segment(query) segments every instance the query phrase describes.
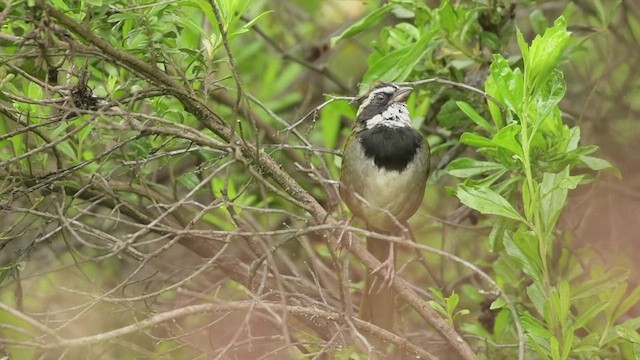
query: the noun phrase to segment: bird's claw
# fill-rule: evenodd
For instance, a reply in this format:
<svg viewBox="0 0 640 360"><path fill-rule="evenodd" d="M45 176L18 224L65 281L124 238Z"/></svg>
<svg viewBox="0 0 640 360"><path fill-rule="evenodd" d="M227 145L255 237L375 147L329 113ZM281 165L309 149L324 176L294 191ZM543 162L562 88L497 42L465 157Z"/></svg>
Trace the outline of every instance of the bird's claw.
<svg viewBox="0 0 640 360"><path fill-rule="evenodd" d="M372 276L379 272L378 277L383 280L377 288L376 293L380 292L384 289L390 288L393 281L395 277L395 268L392 257L387 259L383 263L371 272ZM375 279L370 289L370 293L372 292L375 284Z"/></svg>

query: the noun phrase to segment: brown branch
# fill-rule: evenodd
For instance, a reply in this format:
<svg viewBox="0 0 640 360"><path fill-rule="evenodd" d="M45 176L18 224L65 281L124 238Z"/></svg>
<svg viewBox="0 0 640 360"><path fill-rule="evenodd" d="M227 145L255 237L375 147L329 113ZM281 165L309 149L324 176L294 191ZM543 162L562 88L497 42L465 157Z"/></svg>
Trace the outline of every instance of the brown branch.
<svg viewBox="0 0 640 360"><path fill-rule="evenodd" d="M136 73L144 76L149 80L163 86L181 102L187 111L193 115L205 126L238 150L238 156L246 158L246 163L272 179L293 198L299 202L301 207L311 215L313 223L320 224L326 223L335 225L335 221L316 200L297 183L279 164L263 151L238 137L219 115L212 110L203 102L195 98L187 88L182 86L158 68L153 65L114 47L83 25L75 21L41 0L39 6L49 12L50 16L58 21L69 30L100 49L118 63ZM427 321L437 332L441 334L458 354L465 359L476 359L476 356L464 339L415 293L404 280L397 277L393 282L393 287L399 295ZM354 242L351 247L351 253L355 256L371 271L379 267L380 263L374 256L369 253L363 245L358 242ZM329 233L324 233L323 237L329 242L332 248L338 248L337 238Z"/></svg>

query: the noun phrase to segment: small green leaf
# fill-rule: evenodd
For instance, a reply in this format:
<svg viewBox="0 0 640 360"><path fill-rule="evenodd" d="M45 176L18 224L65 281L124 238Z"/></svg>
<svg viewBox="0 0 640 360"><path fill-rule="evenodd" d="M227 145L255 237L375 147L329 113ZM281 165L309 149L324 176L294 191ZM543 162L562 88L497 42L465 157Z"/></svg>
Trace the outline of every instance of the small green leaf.
<svg viewBox="0 0 640 360"><path fill-rule="evenodd" d="M500 55L494 55L494 60L490 66L492 83L495 83L496 89L499 92L500 96L509 109L515 113L521 118L522 116L522 107L521 109L524 93L524 78L519 68L512 70L505 58Z"/></svg>
<svg viewBox="0 0 640 360"><path fill-rule="evenodd" d="M586 281L577 286L571 299L576 300L598 294L608 289L616 287L628 278L630 270L622 268L613 268L603 275L596 278L593 278Z"/></svg>
<svg viewBox="0 0 640 360"><path fill-rule="evenodd" d="M540 191L541 195L540 202L540 213L544 228L546 234L550 234L554 227L567 201L568 190L576 187L583 176L569 176L569 167L567 167L557 174L548 173L544 173Z"/></svg>
<svg viewBox="0 0 640 360"><path fill-rule="evenodd" d="M566 280L562 280L557 287L557 291L559 302L558 304L559 306L556 313L560 319L559 320L566 323L569 317L570 312L571 299L570 288L569 284Z"/></svg>
<svg viewBox="0 0 640 360"><path fill-rule="evenodd" d="M427 303L436 311L445 317L449 317L448 316L446 309L440 304L435 301L431 300L430 299Z"/></svg>
<svg viewBox="0 0 640 360"><path fill-rule="evenodd" d="M504 169L503 165L494 162L482 161L470 158L462 157L464 158L458 158L452 161L446 168L446 172L451 175L460 178L467 178L493 171Z"/></svg>
<svg viewBox="0 0 640 360"><path fill-rule="evenodd" d="M461 101L456 101L456 104L473 122L482 127L491 133L495 133L496 129L485 119L472 108L468 103Z"/></svg>
<svg viewBox="0 0 640 360"><path fill-rule="evenodd" d="M355 118L355 112L352 106L346 102L343 101L339 102L334 102L322 109L319 123L322 131L324 146L331 149L336 147L341 127L341 120L343 116L349 118Z"/></svg>
<svg viewBox="0 0 640 360"><path fill-rule="evenodd" d="M349 38L358 34L378 24L382 16L394 8L394 4L386 4L372 12L346 29L339 35L331 38L331 44L332 48L339 40Z"/></svg>
<svg viewBox="0 0 640 360"><path fill-rule="evenodd" d="M585 326L593 319L604 311L609 305L609 301L603 301L596 304L590 305L587 310L580 314L576 319L573 325L574 329L579 329Z"/></svg>
<svg viewBox="0 0 640 360"><path fill-rule="evenodd" d="M548 339L552 336L548 329L537 319L526 311L522 311L524 312L520 315L520 319L522 323L523 328L526 329L527 333L535 336L541 339Z"/></svg>
<svg viewBox="0 0 640 360"><path fill-rule="evenodd" d="M457 27L457 16L455 11L450 4L449 0L444 0L441 4L437 12L438 18L440 22L441 27L451 35L456 31L454 30L459 30Z"/></svg>
<svg viewBox="0 0 640 360"><path fill-rule="evenodd" d="M529 286L526 289L527 294L537 312L541 315L545 314L544 313L544 307L546 300L547 302L547 297L540 283L534 283Z"/></svg>
<svg viewBox="0 0 640 360"><path fill-rule="evenodd" d="M480 135L474 133L466 132L461 135L460 141L467 145L475 147L495 147L491 140L487 138Z"/></svg>
<svg viewBox="0 0 640 360"><path fill-rule="evenodd" d="M502 114L502 109L493 101L487 99L487 105L493 121L497 129L501 129L504 125L504 120ZM505 103L500 92L497 85L492 76L489 76L485 82L485 92L490 96L500 103Z"/></svg>
<svg viewBox="0 0 640 360"><path fill-rule="evenodd" d="M177 178L178 182L190 190L196 187L200 182L200 181L195 173L191 172L183 174Z"/></svg>
<svg viewBox="0 0 640 360"><path fill-rule="evenodd" d="M596 171L605 171L610 173L614 175L621 180L622 176L619 170L606 160L600 158L588 156L580 156L579 158L581 162L589 168Z"/></svg>
<svg viewBox="0 0 640 360"><path fill-rule="evenodd" d="M274 10L269 10L264 12L263 12L242 26L243 29L246 30L250 29L253 25L263 17L270 13L274 12Z"/></svg>
<svg viewBox="0 0 640 360"><path fill-rule="evenodd" d="M489 242L490 250L496 253L502 251L504 248L503 242L503 238L506 229L510 228L512 221L508 219L503 217L499 217L494 224L493 228L489 235Z"/></svg>
<svg viewBox="0 0 640 360"><path fill-rule="evenodd" d="M52 0L52 4L56 6L59 9L63 11L69 11L69 8L64 1L60 0Z"/></svg>
<svg viewBox="0 0 640 360"><path fill-rule="evenodd" d="M506 199L499 194L488 188L481 188L471 187L463 184L458 187L456 194L462 203L484 214L490 214L502 216L512 219L524 222L526 223L526 221L513 207Z"/></svg>
<svg viewBox="0 0 640 360"><path fill-rule="evenodd" d="M638 285L621 303L616 310L612 320L616 321L626 313L630 309L637 304L640 300L640 285Z"/></svg>
<svg viewBox="0 0 640 360"><path fill-rule="evenodd" d="M492 303L490 306L490 310L494 310L506 307L507 304L506 301L501 297L492 302Z"/></svg>
<svg viewBox="0 0 640 360"><path fill-rule="evenodd" d="M521 230L516 231L511 237L509 233L505 233L504 238L505 252L517 262L518 262L524 272L533 278L536 282L541 283L543 278L542 263L538 247L538 239L533 233Z"/></svg>
<svg viewBox="0 0 640 360"><path fill-rule="evenodd" d="M640 344L640 334L634 329L632 329L626 326L619 326L617 327L616 328L616 333L621 337L626 340L636 344Z"/></svg>
<svg viewBox="0 0 640 360"><path fill-rule="evenodd" d="M459 300L460 299L458 294L454 292L446 299L446 306L447 312L450 318L453 318L453 315L457 306L458 306Z"/></svg>
<svg viewBox="0 0 640 360"><path fill-rule="evenodd" d="M468 123L468 120L464 113L460 111L459 107L455 100L448 100L441 108L436 118L437 118L438 124L445 128L449 129L453 129L458 128Z"/></svg>
<svg viewBox="0 0 640 360"><path fill-rule="evenodd" d="M75 162L77 162L78 158L76 153L72 146L70 145L69 141L64 141L55 146L67 156Z"/></svg>
<svg viewBox="0 0 640 360"><path fill-rule="evenodd" d="M532 93L541 87L553 73L568 42L570 34L566 29L566 21L561 15L555 22L553 28L548 28L542 36L537 35L528 49L522 38L522 34L518 33L518 38L525 64L526 74L527 91Z"/></svg>
<svg viewBox="0 0 640 360"><path fill-rule="evenodd" d="M367 85L379 80L388 81L403 81L410 75L417 63L424 59L427 50L432 44L431 40L436 33L435 29L423 34L419 40L404 47L388 53L371 64L369 69L363 77L363 85Z"/></svg>
<svg viewBox="0 0 640 360"><path fill-rule="evenodd" d="M501 47L502 43L502 42L499 36L492 32L486 31L482 31L481 35L480 36L482 44L484 45L495 52L499 51Z"/></svg>
<svg viewBox="0 0 640 360"><path fill-rule="evenodd" d="M542 34L545 30L545 29L549 27L549 23L543 12L539 9L534 9L529 16L530 22L533 29L537 34Z"/></svg>
<svg viewBox="0 0 640 360"><path fill-rule="evenodd" d="M508 150L512 153L516 155L521 159L523 159L523 150L521 145L517 138L521 131L521 125L514 123L506 126L499 130L497 134L493 138L491 141L492 144L503 148Z"/></svg>
<svg viewBox="0 0 640 360"><path fill-rule="evenodd" d="M556 69L553 69L548 81L539 88L535 93L533 97L534 111L534 128L530 134L530 140L535 135L537 130L540 126L552 113L556 109L558 104L565 94L566 90L566 86L562 72Z"/></svg>

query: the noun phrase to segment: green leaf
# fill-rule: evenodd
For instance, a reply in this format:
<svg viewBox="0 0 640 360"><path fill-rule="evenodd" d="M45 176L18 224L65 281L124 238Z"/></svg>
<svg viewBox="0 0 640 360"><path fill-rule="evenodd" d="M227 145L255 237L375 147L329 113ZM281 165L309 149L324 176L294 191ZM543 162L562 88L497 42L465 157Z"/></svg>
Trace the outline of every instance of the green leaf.
<svg viewBox="0 0 640 360"><path fill-rule="evenodd" d="M322 131L324 146L331 149L336 147L341 127L341 120L343 116L347 118L355 118L355 112L352 106L347 102L342 101L338 102L334 102L322 109L319 123Z"/></svg>
<svg viewBox="0 0 640 360"><path fill-rule="evenodd" d="M527 90L532 94L544 84L552 74L559 61L562 54L568 43L570 34L566 29L566 21L561 15L555 22L553 27L546 30L543 36L536 36L531 45L528 49L522 35L518 30L518 40L522 53L525 66L525 71Z"/></svg>
<svg viewBox="0 0 640 360"><path fill-rule="evenodd" d="M560 346L559 342L556 337L552 335L550 339L551 358L555 360L560 360Z"/></svg>
<svg viewBox="0 0 640 360"><path fill-rule="evenodd" d="M503 128L504 124L504 120L502 116L502 109L496 104L492 100L487 99L487 105L493 121L497 129ZM504 103L504 101L496 83L492 76L489 76L485 82L485 92L490 96L500 103Z"/></svg>
<svg viewBox="0 0 640 360"><path fill-rule="evenodd" d="M528 296L537 312L541 315L545 314L544 313L544 307L546 300L547 302L547 297L540 283L535 282L527 287L526 290Z"/></svg>
<svg viewBox="0 0 640 360"><path fill-rule="evenodd" d="M520 318L523 327L527 333L539 338L544 339L548 339L552 336L548 329L537 319L526 311L522 311L524 312L520 314Z"/></svg>
<svg viewBox="0 0 640 360"><path fill-rule="evenodd" d="M557 174L548 173L544 173L540 191L541 195L540 202L541 207L540 214L544 229L547 235L551 233L567 201L568 189L575 189L583 176L569 176L569 167L567 167Z"/></svg>
<svg viewBox="0 0 640 360"><path fill-rule="evenodd" d="M457 16L455 11L450 4L449 0L444 0L441 4L437 12L438 18L442 29L444 29L451 36L455 31L460 29L457 28Z"/></svg>
<svg viewBox="0 0 640 360"><path fill-rule="evenodd" d="M534 31L538 34L542 34L545 30L545 29L549 27L549 23L543 12L539 9L534 9L529 16L530 23Z"/></svg>
<svg viewBox="0 0 640 360"><path fill-rule="evenodd" d="M445 317L448 317L448 314L445 308L440 304L435 301L431 300L430 299L427 303L436 311Z"/></svg>
<svg viewBox="0 0 640 360"><path fill-rule="evenodd" d="M572 350L575 353L579 353L583 352L587 353L600 351L601 348L600 339L597 333L592 333L576 342Z"/></svg>
<svg viewBox="0 0 640 360"><path fill-rule="evenodd" d="M616 321L620 318L630 309L640 301L640 284L634 288L634 289L621 303L616 310L612 320Z"/></svg>
<svg viewBox="0 0 640 360"><path fill-rule="evenodd" d="M60 0L51 0L52 4L62 11L69 11L69 8L64 1Z"/></svg>
<svg viewBox="0 0 640 360"><path fill-rule="evenodd" d="M507 303L506 302L503 298L499 298L492 302L492 303L490 306L490 310L494 310L506 307Z"/></svg>
<svg viewBox="0 0 640 360"><path fill-rule="evenodd" d="M541 283L543 278L542 263L538 247L538 239L533 233L519 230L511 236L509 233L505 233L504 240L505 252L517 262L518 262L524 272L530 276L539 283Z"/></svg>
<svg viewBox="0 0 640 360"><path fill-rule="evenodd" d="M191 172L187 173L185 173L180 176L177 178L178 182L190 190L194 189L200 182L199 178L198 177L195 173Z"/></svg>
<svg viewBox="0 0 640 360"><path fill-rule="evenodd" d="M489 235L489 246L491 251L496 253L501 251L504 249L503 242L503 237L505 233L506 229L510 228L513 222L504 217L499 217L494 224L493 228Z"/></svg>
<svg viewBox="0 0 640 360"><path fill-rule="evenodd" d="M506 199L499 194L488 188L481 187L481 188L472 187L462 184L457 189L456 194L462 203L484 214L489 214L502 216L527 223L526 221L513 207Z"/></svg>
<svg viewBox="0 0 640 360"><path fill-rule="evenodd" d="M546 120L552 113L556 109L558 104L564 96L566 91L566 85L562 73L558 70L554 69L548 81L537 90L533 96L534 112L535 116L533 117L534 123L534 127L530 134L530 140L535 135L542 122Z"/></svg>
<svg viewBox="0 0 640 360"><path fill-rule="evenodd" d="M426 55L427 50L431 44L431 40L436 32L432 30L427 33L423 34L419 40L404 47L393 51L376 60L375 63L371 64L369 69L363 78L363 85L368 85L378 80L389 81L403 81L409 76L419 61L423 60Z"/></svg>
<svg viewBox="0 0 640 360"><path fill-rule="evenodd" d="M458 158L452 161L446 168L446 172L451 175L460 178L467 178L486 173L487 172L504 169L503 165L494 162L482 161L470 158L464 157L462 158Z"/></svg>
<svg viewBox="0 0 640 360"><path fill-rule="evenodd" d="M467 116L462 112L460 110L455 100L448 100L442 107L436 117L439 125L448 129L452 129L459 128L463 125L465 125L468 123Z"/></svg>
<svg viewBox="0 0 640 360"><path fill-rule="evenodd" d="M484 45L490 49L494 52L498 52L501 48L502 42L499 36L492 32L487 31L483 31L480 35L481 41L483 45Z"/></svg>
<svg viewBox="0 0 640 360"><path fill-rule="evenodd" d="M461 135L460 141L467 145L475 147L495 147L491 140L483 136L474 133L466 132Z"/></svg>
<svg viewBox="0 0 640 360"><path fill-rule="evenodd" d="M622 268L613 268L603 275L594 279L590 279L578 285L574 291L572 299L575 300L591 296L596 295L608 289L616 287L628 278L630 270Z"/></svg>
<svg viewBox="0 0 640 360"><path fill-rule="evenodd" d="M453 318L454 313L457 306L458 306L459 300L460 299L458 294L454 292L447 298L445 303L448 315L451 318Z"/></svg>
<svg viewBox="0 0 640 360"><path fill-rule="evenodd" d="M557 289L558 299L558 307L556 313L561 321L566 323L569 317L570 312L571 299L570 288L569 284L566 280L562 280L558 285L556 289Z"/></svg>
<svg viewBox="0 0 640 360"><path fill-rule="evenodd" d="M349 38L358 34L378 24L382 16L394 8L394 4L386 4L372 12L346 29L339 35L331 38L331 45L332 47L340 40Z"/></svg>
<svg viewBox="0 0 640 360"><path fill-rule="evenodd" d="M640 344L640 334L634 329L632 329L626 326L619 326L617 327L616 328L616 333L621 337L626 340L636 344Z"/></svg>
<svg viewBox="0 0 640 360"><path fill-rule="evenodd" d="M619 170L606 160L600 158L588 156L579 156L580 161L589 168L596 171L605 171L610 173L614 175L621 180L622 176Z"/></svg>
<svg viewBox="0 0 640 360"><path fill-rule="evenodd" d="M521 130L521 125L514 123L509 125L502 128L498 132L491 141L492 144L505 149L516 155L521 159L524 159L522 146L516 137L520 134Z"/></svg>
<svg viewBox="0 0 640 360"><path fill-rule="evenodd" d="M242 29L246 30L250 29L253 25L263 17L270 13L274 12L274 10L269 10L264 12L263 12L242 26Z"/></svg>
<svg viewBox="0 0 640 360"><path fill-rule="evenodd" d="M603 301L596 304L590 305L586 311L585 311L577 317L573 325L573 329L579 329L585 326L593 319L598 315L602 313L609 305L609 301Z"/></svg>
<svg viewBox="0 0 640 360"><path fill-rule="evenodd" d="M77 154L69 142L70 141L64 141L60 143L59 143L56 147L67 156L75 162L79 161L78 160Z"/></svg>
<svg viewBox="0 0 640 360"><path fill-rule="evenodd" d="M482 127L491 133L495 133L496 129L485 119L472 108L468 103L461 101L456 101L456 104L473 122Z"/></svg>
<svg viewBox="0 0 640 360"><path fill-rule="evenodd" d="M522 110L521 105L523 101L524 93L524 78L519 68L512 71L506 59L500 55L494 55L494 60L490 66L492 82L495 84L497 90L504 102L510 110L518 115L518 117L522 118Z"/></svg>
<svg viewBox="0 0 640 360"><path fill-rule="evenodd" d="M194 5L200 9L206 16L209 21L212 25L214 29L217 29L217 20L210 3L208 1L202 0L191 0L185 2L185 5Z"/></svg>

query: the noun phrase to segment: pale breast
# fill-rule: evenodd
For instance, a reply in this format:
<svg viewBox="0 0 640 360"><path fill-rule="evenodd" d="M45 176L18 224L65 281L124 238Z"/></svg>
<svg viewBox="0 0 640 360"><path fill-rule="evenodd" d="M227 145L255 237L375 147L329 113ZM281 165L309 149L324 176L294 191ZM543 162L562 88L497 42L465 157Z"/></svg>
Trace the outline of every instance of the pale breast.
<svg viewBox="0 0 640 360"><path fill-rule="evenodd" d="M350 155L343 158L343 170L348 167L349 171L343 171L341 186L341 196L355 216L362 218L372 227L382 230L390 230L396 227L398 223L403 223L411 217L417 210L423 199L428 170L428 151L424 145L420 146L414 157L402 171L388 169L376 165L372 158L367 156L363 147L359 141L352 141L349 145L352 149L345 149L345 153Z"/></svg>

